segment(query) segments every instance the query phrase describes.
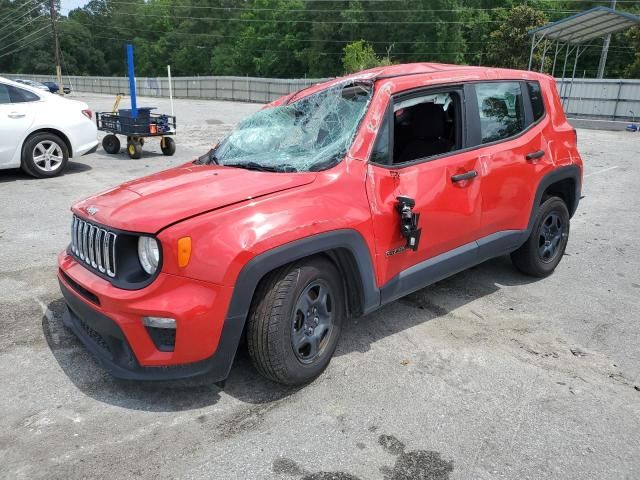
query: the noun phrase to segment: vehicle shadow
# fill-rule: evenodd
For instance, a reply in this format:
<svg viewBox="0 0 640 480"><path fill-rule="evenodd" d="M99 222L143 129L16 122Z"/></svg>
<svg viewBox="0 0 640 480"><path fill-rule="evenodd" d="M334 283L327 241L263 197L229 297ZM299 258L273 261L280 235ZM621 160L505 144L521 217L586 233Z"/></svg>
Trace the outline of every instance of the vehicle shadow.
<svg viewBox="0 0 640 480"><path fill-rule="evenodd" d="M262 404L279 400L295 392L296 388L286 388L272 382L259 375L252 366L245 347L239 348L230 376L223 386L207 375L183 380L156 382L144 382L121 380L114 378L99 366L72 332L62 325L62 316L65 306L63 298L59 298L49 303L42 319L42 328L47 343L54 357L65 374L79 390L98 401L128 409L159 412L180 411L196 409L217 404L220 399L220 394L223 390L227 394L243 402L253 404Z"/></svg>
<svg viewBox="0 0 640 480"><path fill-rule="evenodd" d="M22 180L30 180L32 181L45 180L49 179L39 179L26 174L20 169L8 169L6 170L0 170L0 183L5 183ZM64 177L66 175L81 173L93 170L91 166L85 163L69 161L66 168L60 177ZM59 178L58 176L53 178Z"/></svg>
<svg viewBox="0 0 640 480"><path fill-rule="evenodd" d="M62 325L62 315L65 301L61 298L50 303L42 321L42 327L48 345L61 368L78 389L96 400L128 409L151 411L183 411L214 405L220 400L222 392L240 401L251 404L263 404L277 401L296 392L298 388L288 388L262 378L252 366L244 345L240 346L229 377L223 386L216 384L212 378L205 376L184 380L164 382L139 382L118 380L112 377L94 362L92 358L73 334ZM389 312L398 307L395 302L367 316L349 321L344 327L336 355L347 355L352 352L365 352L377 341L446 314L461 306L497 291L503 286L522 285L536 280L515 272L508 257L500 257L489 261L396 301L402 304L424 312L417 315L396 315L389 319Z"/></svg>
<svg viewBox="0 0 640 480"><path fill-rule="evenodd" d="M352 320L343 326L340 342L336 351L335 356L346 355L354 351L363 353L369 350L371 345L381 339L450 313L460 307L498 291L504 286L526 285L539 279L522 274L514 268L508 256L501 256L490 260L399 299L364 317Z"/></svg>
<svg viewBox="0 0 640 480"><path fill-rule="evenodd" d="M162 153L157 146L157 151L153 149L155 147L151 147L147 150L143 149L142 157L138 159L132 159L128 154L125 147L122 147L119 153L113 154L108 154L104 151L98 152L97 158L101 161L124 161L137 162L152 158L163 158L161 157L169 158Z"/></svg>

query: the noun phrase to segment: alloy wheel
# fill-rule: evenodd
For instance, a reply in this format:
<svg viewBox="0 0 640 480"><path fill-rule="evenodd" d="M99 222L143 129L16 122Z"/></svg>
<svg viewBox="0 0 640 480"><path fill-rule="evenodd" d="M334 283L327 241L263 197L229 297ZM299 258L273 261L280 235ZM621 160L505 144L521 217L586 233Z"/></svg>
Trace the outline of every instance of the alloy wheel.
<svg viewBox="0 0 640 480"><path fill-rule="evenodd" d="M33 150L33 162L38 169L47 172L51 172L57 170L62 164L64 159L63 150L56 142L49 140L45 140L38 143Z"/></svg>
<svg viewBox="0 0 640 480"><path fill-rule="evenodd" d="M550 212L541 224L539 229L538 242L538 255L543 262L548 263L554 261L561 249L560 247L565 236L566 236L565 227L560 216L557 212Z"/></svg>
<svg viewBox="0 0 640 480"><path fill-rule="evenodd" d="M316 280L308 285L301 294L296 304L293 317L291 341L294 352L299 361L303 363L310 363L320 355L325 347L333 326L333 301L331 291L326 283L321 280Z"/></svg>

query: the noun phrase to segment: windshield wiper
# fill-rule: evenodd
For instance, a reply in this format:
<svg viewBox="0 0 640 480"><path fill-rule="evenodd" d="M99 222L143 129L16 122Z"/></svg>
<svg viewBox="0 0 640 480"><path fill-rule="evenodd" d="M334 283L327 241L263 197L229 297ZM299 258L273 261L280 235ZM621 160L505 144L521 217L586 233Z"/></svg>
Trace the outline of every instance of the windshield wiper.
<svg viewBox="0 0 640 480"><path fill-rule="evenodd" d="M267 172L271 172L292 173L297 172L296 168L290 165L283 165L273 166L263 165L256 162L248 161L250 162L229 163L225 163L224 166L240 168L244 168L250 170L260 171Z"/></svg>
<svg viewBox="0 0 640 480"><path fill-rule="evenodd" d="M219 164L219 162L216 156L215 157L214 149L210 149L209 151L195 160L194 163L205 165L214 164Z"/></svg>

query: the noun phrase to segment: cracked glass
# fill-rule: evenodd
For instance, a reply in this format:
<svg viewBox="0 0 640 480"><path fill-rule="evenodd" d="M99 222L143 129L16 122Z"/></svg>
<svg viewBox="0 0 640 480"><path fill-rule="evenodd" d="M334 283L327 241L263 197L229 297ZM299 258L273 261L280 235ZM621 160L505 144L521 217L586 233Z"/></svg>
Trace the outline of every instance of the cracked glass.
<svg viewBox="0 0 640 480"><path fill-rule="evenodd" d="M290 103L259 111L239 123L236 129L223 139L211 153L209 160L223 165L260 170L285 172L316 171L327 169L340 162L346 154L353 140L370 101L373 89L371 82L340 83Z"/></svg>

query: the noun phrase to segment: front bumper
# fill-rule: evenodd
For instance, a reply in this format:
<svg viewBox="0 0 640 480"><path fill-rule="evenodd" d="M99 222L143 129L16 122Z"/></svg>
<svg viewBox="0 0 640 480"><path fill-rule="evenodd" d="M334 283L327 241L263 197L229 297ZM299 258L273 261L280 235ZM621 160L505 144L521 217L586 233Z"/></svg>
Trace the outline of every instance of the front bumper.
<svg viewBox="0 0 640 480"><path fill-rule="evenodd" d="M243 321L225 318L231 289L216 285L161 273L152 284L142 290L128 291L118 289L85 268L63 251L59 258L58 280L68 308L63 317L64 324L70 328L103 367L116 377L137 380L165 380L190 377L210 372L213 381L222 380L228 375L242 331ZM175 318L177 326L174 351L159 351L142 322L142 316L161 316Z"/></svg>

